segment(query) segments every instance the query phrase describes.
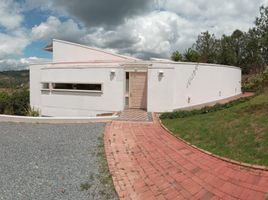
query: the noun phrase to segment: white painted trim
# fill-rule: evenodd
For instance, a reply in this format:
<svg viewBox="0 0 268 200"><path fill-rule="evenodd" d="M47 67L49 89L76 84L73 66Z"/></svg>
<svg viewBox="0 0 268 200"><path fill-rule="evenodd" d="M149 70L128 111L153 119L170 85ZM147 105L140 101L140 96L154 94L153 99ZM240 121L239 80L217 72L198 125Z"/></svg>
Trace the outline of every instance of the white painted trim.
<svg viewBox="0 0 268 200"><path fill-rule="evenodd" d="M127 68L125 69L132 68L145 68L154 69L156 68L152 65L155 64L171 64L176 65L175 67L181 67L184 65L195 65L207 67L211 66L218 67L224 67L237 69L241 70L241 68L240 67L217 64L205 63L184 62L175 62L169 61L171 62L166 62L160 61L162 62L152 61L131 62L114 61L116 62L84 62L64 63L39 63L29 64L32 66L37 65L41 66L44 65L48 65L40 69L42 70L53 69L74 69L95 68ZM174 67L165 67L167 69L174 69ZM100 64L105 64L106 66L101 66ZM108 66L107 65L111 64L109 65L116 65L114 66ZM93 64L91 66L87 65L89 64ZM60 65L65 65L63 66L58 66Z"/></svg>
<svg viewBox="0 0 268 200"><path fill-rule="evenodd" d="M41 89L42 92L50 92L52 90L48 89Z"/></svg>
<svg viewBox="0 0 268 200"><path fill-rule="evenodd" d="M41 68L41 70L45 70L56 69L102 69L109 68L107 69L116 68L123 68L119 66L114 65L116 66L65 66L49 67L45 67Z"/></svg>
<svg viewBox="0 0 268 200"><path fill-rule="evenodd" d="M91 122L106 121L110 121L117 118L119 117L116 115L112 116L94 117L36 117L24 116L6 115L0 115L0 122L10 122L29 123L86 123Z"/></svg>
<svg viewBox="0 0 268 200"><path fill-rule="evenodd" d="M225 65L219 64L205 63L189 62L176 62L172 61L168 62L163 61L159 62L160 61L156 62L158 61L152 61L153 65L154 63L161 64L169 64L184 65L195 65L207 67L212 66L218 67L222 67L233 68L241 70L241 68L240 67Z"/></svg>
<svg viewBox="0 0 268 200"><path fill-rule="evenodd" d="M51 92L63 92L70 93L68 92L79 93L103 93L103 91L99 91L95 90L97 91L91 90L78 90L72 89L74 90L68 89L51 89Z"/></svg>

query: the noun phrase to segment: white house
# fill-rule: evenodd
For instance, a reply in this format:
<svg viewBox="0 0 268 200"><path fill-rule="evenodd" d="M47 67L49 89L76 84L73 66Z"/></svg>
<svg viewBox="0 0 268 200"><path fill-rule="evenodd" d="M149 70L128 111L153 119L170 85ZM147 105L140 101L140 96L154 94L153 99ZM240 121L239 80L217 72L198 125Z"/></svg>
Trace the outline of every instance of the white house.
<svg viewBox="0 0 268 200"><path fill-rule="evenodd" d="M241 69L236 67L211 64L175 62L167 60L157 59L152 59L148 61L141 60L134 58L107 52L103 50L90 47L65 41L53 40L52 46L47 47L46 50L53 52L53 59L52 63L36 64L30 66L30 102L32 107L40 110L43 116L54 116L63 117L74 116L80 117L87 116L95 116L99 114L121 111L127 108L132 109L144 109L150 112L160 112L171 111L200 105L236 96L241 94Z"/></svg>

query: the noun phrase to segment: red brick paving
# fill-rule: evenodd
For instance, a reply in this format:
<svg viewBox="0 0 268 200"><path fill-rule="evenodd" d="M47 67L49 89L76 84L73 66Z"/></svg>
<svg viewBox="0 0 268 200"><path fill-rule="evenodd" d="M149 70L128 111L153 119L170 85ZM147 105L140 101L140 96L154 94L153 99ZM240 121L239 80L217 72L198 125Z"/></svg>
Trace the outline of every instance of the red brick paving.
<svg viewBox="0 0 268 200"><path fill-rule="evenodd" d="M208 155L189 146L171 135L167 132L157 123L138 123L113 121L107 125L105 132L105 147L109 166L117 193L121 199L146 200L154 199L158 200L175 199L200 199L204 200L221 199L229 199L268 200L268 171L257 170L243 167L224 161Z"/></svg>
<svg viewBox="0 0 268 200"><path fill-rule="evenodd" d="M152 113L148 113L147 111L139 109L126 109L121 112L120 111L119 118L116 120L123 121L140 121L145 122L152 121Z"/></svg>

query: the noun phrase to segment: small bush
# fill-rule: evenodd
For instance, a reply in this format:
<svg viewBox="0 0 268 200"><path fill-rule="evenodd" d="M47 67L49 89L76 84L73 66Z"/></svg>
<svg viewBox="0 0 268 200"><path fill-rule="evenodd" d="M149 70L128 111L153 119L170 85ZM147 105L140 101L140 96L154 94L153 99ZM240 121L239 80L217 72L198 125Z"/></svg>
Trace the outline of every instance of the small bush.
<svg viewBox="0 0 268 200"><path fill-rule="evenodd" d="M0 92L0 113L4 114L2 113L4 113L9 101L9 95L5 92Z"/></svg>
<svg viewBox="0 0 268 200"><path fill-rule="evenodd" d="M27 114L27 110L29 103L29 91L25 90L19 90L12 93L2 92L0 92L0 113L4 114L15 115L25 115Z"/></svg>
<svg viewBox="0 0 268 200"><path fill-rule="evenodd" d="M31 107L28 103L28 106L26 112L27 116L37 117L40 116L40 112L37 108L37 110L33 107Z"/></svg>
<svg viewBox="0 0 268 200"><path fill-rule="evenodd" d="M242 82L242 90L245 91L251 91L258 92L264 89L268 84L268 69L262 73L253 75L249 77Z"/></svg>
<svg viewBox="0 0 268 200"><path fill-rule="evenodd" d="M241 98L230 102L225 104L217 104L213 106L208 107L208 106L202 108L198 110L194 110L188 111L184 110L172 112L169 112L161 114L160 119L172 119L189 117L191 116L203 114L214 112L221 110L226 109L238 104L248 101L252 97L247 97L245 98Z"/></svg>

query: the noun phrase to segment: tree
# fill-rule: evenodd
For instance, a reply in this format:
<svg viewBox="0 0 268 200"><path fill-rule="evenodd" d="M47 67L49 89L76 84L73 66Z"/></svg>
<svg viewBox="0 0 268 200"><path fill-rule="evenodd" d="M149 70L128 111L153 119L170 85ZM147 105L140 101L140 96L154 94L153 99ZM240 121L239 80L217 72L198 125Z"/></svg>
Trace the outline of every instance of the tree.
<svg viewBox="0 0 268 200"><path fill-rule="evenodd" d="M194 43L194 47L200 56L200 60L201 62L210 63L216 63L217 59L217 50L218 42L216 39L214 34L211 35L208 31L204 32L203 32L199 35L197 40L195 44Z"/></svg>
<svg viewBox="0 0 268 200"><path fill-rule="evenodd" d="M223 35L221 39L219 41L218 53L217 58L217 63L223 64L226 65L234 65L236 63L236 59L231 36L229 36Z"/></svg>
<svg viewBox="0 0 268 200"><path fill-rule="evenodd" d="M6 108L9 101L9 96L7 92L0 92L0 114L4 114L4 112Z"/></svg>
<svg viewBox="0 0 268 200"><path fill-rule="evenodd" d="M261 54L261 43L257 35L257 31L254 27L253 29L251 29L245 34L244 41L245 45L243 51L242 65L241 66L244 73L255 73L260 72L264 70L265 62Z"/></svg>
<svg viewBox="0 0 268 200"><path fill-rule="evenodd" d="M182 61L182 57L183 58L180 52L178 51L176 51L172 53L171 58L172 60L178 62L178 61Z"/></svg>
<svg viewBox="0 0 268 200"><path fill-rule="evenodd" d="M235 55L233 56L235 56L235 60L234 65L237 66L241 66L242 62L242 55L245 43L244 42L244 33L238 29L234 31L231 36L231 41L233 50Z"/></svg>
<svg viewBox="0 0 268 200"><path fill-rule="evenodd" d="M199 60L199 54L194 49L190 48L188 48L185 52L183 56L185 61L190 62L198 62Z"/></svg>
<svg viewBox="0 0 268 200"><path fill-rule="evenodd" d="M268 7L261 6L260 9L260 16L256 18L255 22L256 28L255 27L256 34L258 38L260 43L259 42L260 48L260 52L267 66L268 62Z"/></svg>

